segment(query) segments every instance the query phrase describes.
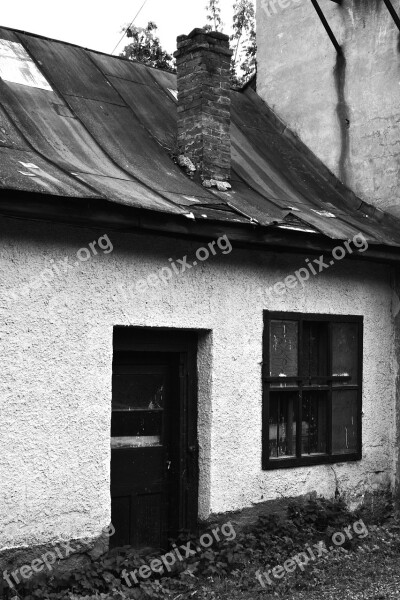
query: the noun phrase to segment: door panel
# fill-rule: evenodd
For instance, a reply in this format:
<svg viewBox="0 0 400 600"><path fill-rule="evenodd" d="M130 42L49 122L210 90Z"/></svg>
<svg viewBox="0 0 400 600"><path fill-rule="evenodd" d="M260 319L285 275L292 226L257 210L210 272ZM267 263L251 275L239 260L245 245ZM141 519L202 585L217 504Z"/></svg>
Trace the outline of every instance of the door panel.
<svg viewBox="0 0 400 600"><path fill-rule="evenodd" d="M117 351L114 356L113 369L113 389L111 435L111 479L112 519L116 532L112 539L113 546L126 545L157 548L166 547L167 539L174 531L173 515L179 503L180 448L181 427L180 408L181 404L179 380L179 353L131 352Z"/></svg>
<svg viewBox="0 0 400 600"><path fill-rule="evenodd" d="M111 517L113 526L115 529L115 533L111 540L114 547L124 546L130 544L131 516L131 495L122 496L112 495Z"/></svg>

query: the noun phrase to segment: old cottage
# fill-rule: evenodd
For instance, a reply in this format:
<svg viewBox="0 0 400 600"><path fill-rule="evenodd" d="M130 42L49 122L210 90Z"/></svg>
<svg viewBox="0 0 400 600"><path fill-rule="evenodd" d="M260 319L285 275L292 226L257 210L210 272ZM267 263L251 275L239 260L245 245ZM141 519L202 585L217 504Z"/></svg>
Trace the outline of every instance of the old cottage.
<svg viewBox="0 0 400 600"><path fill-rule="evenodd" d="M311 151L267 104L270 88L283 103L283 95L267 81L267 51L260 47L258 94L251 85L237 92L229 88L230 49L227 36L197 30L178 39L176 75L65 43L4 28L0 30L0 355L0 550L5 561L33 546L45 547L57 539L97 539L112 521L115 531L111 544L163 545L167 537L181 529L195 529L198 519L284 496L296 496L314 491L331 498L337 489L351 502L360 502L365 493L397 485L398 301L399 225L397 215L384 212L368 189L348 188L316 142L320 129L307 122L297 133L307 130ZM291 123L291 110L273 105ZM281 82L288 74L274 63ZM302 104L291 98L299 113ZM333 139L331 157L338 150Z"/></svg>

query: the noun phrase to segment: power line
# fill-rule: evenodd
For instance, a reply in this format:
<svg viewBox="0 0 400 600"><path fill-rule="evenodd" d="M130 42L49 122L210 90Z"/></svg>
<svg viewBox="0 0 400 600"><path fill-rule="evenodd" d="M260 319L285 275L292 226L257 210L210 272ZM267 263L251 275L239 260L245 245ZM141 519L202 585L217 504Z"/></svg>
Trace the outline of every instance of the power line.
<svg viewBox="0 0 400 600"><path fill-rule="evenodd" d="M116 45L111 54L113 54L120 44L128 31L135 21L136 19L139 15L147 2L147 0L144 0L144 1L141 7L138 12L135 16L131 23L130 23L124 32L121 38Z"/></svg>

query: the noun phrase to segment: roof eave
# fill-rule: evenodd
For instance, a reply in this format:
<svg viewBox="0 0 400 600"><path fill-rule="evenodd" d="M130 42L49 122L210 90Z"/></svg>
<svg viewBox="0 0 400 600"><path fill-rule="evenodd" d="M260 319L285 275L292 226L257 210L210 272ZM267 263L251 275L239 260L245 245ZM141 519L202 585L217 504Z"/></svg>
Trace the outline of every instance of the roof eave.
<svg viewBox="0 0 400 600"><path fill-rule="evenodd" d="M211 240L226 235L235 247L250 249L309 254L331 253L334 248L342 244L344 240L333 240L319 233L310 233L273 226L264 226L254 223L236 223L224 221L191 219L184 216L130 207L100 199L89 199L47 196L40 194L27 193L11 190L7 192L7 200L0 200L0 217L66 224L77 227L107 227L109 231L117 231L125 233L141 233L198 240ZM375 262L396 264L400 263L400 246L373 245L369 244L368 251L346 254L346 258L366 260Z"/></svg>

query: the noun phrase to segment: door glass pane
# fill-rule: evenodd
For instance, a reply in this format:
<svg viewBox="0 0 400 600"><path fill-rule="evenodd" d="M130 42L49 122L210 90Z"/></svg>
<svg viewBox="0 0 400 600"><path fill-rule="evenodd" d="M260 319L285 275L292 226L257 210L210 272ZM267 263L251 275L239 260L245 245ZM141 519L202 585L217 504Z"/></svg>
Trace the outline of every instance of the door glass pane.
<svg viewBox="0 0 400 600"><path fill-rule="evenodd" d="M346 381L337 382L333 381L334 385L358 384L358 323L332 323L332 374L349 377Z"/></svg>
<svg viewBox="0 0 400 600"><path fill-rule="evenodd" d="M129 435L142 436L148 436L159 435L162 427L163 412L162 410L156 411L145 410L141 411L113 411L112 430L112 435L119 436Z"/></svg>
<svg viewBox="0 0 400 600"><path fill-rule="evenodd" d="M302 450L302 455L323 454L327 452L327 394L323 392L317 392L313 391L309 392L304 391L302 402L302 440L301 444Z"/></svg>
<svg viewBox="0 0 400 600"><path fill-rule="evenodd" d="M269 410L269 454L270 458L280 458L296 456L296 427L297 413L298 397L297 393L281 392L270 393Z"/></svg>
<svg viewBox="0 0 400 600"><path fill-rule="evenodd" d="M161 445L162 441L164 402L166 387L166 380L167 368L162 366L140 366L127 364L116 366L114 370L118 372L113 374L113 390L111 434L111 445L112 449L127 448L143 448Z"/></svg>
<svg viewBox="0 0 400 600"><path fill-rule="evenodd" d="M357 391L351 391L340 390L332 392L332 449L334 454L345 454L357 452L357 435L358 431L357 420Z"/></svg>
<svg viewBox="0 0 400 600"><path fill-rule="evenodd" d="M303 327L303 350L302 354L303 374L307 385L319 385L326 384L328 380L320 379L327 376L327 365L328 349L327 340L328 324L321 322L304 322Z"/></svg>
<svg viewBox="0 0 400 600"><path fill-rule="evenodd" d="M165 375L161 373L146 373L128 374L113 374L113 410L129 410L146 409L151 410L163 408L164 404L164 397Z"/></svg>
<svg viewBox="0 0 400 600"><path fill-rule="evenodd" d="M282 321L272 320L270 323L270 376L279 378L296 377L298 374L298 322L294 321ZM287 385L295 386L296 382L284 383L283 380L281 385L280 383L270 384L274 387L283 387Z"/></svg>

